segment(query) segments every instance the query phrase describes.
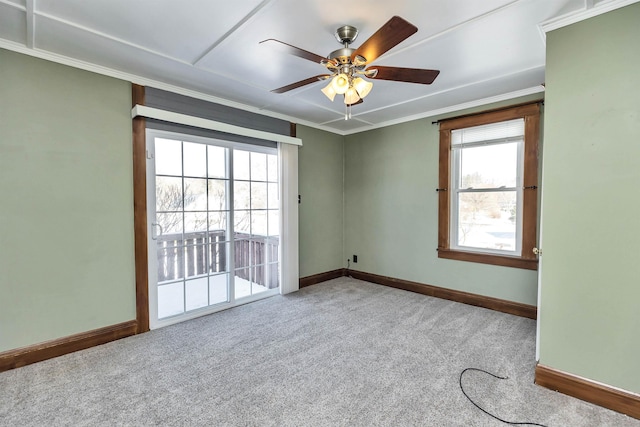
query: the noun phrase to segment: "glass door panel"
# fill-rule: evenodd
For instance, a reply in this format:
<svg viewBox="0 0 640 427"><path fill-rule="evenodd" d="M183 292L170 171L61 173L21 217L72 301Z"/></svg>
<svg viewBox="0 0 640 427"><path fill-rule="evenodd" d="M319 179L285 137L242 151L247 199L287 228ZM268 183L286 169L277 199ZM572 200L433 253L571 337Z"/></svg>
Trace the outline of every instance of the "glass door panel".
<svg viewBox="0 0 640 427"><path fill-rule="evenodd" d="M150 302L153 327L176 322L244 302L247 298L267 296L278 292L280 281L279 253L280 249L280 204L278 175L278 157L275 149L239 149L235 144L209 140L198 141L196 137L187 141L150 135L152 150L148 192L156 199L149 204L149 221L151 226L150 259L155 275L151 275Z"/></svg>
<svg viewBox="0 0 640 427"><path fill-rule="evenodd" d="M155 138L156 223L159 233L157 240L157 258L158 262L157 283L157 316L159 320L229 301L228 286L226 282L228 266L227 193L229 177L228 170L229 148L211 147L205 144L175 140Z"/></svg>

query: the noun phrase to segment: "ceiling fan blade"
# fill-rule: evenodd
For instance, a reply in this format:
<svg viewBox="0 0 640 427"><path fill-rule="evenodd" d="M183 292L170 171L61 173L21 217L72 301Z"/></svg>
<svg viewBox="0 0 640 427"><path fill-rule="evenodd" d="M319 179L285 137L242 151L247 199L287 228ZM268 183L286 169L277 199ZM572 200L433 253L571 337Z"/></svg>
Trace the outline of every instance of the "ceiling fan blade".
<svg viewBox="0 0 640 427"><path fill-rule="evenodd" d="M417 27L400 17L394 16L375 33L360 46L352 55L352 62L358 56L365 58L368 64L418 31Z"/></svg>
<svg viewBox="0 0 640 427"><path fill-rule="evenodd" d="M377 74L374 76L370 76L370 78L375 79L426 84L431 84L439 74L439 70L420 69L380 66L373 66L366 69L366 71L372 70L376 70Z"/></svg>
<svg viewBox="0 0 640 427"><path fill-rule="evenodd" d="M285 53L300 57L311 61L319 64L329 60L324 57L302 49L278 40L274 39L268 39L260 42L260 44L268 42L272 45L276 46Z"/></svg>
<svg viewBox="0 0 640 427"><path fill-rule="evenodd" d="M330 75L325 74L323 75L319 75L311 77L282 87L277 89L272 90L271 92L280 94L300 87L331 77Z"/></svg>

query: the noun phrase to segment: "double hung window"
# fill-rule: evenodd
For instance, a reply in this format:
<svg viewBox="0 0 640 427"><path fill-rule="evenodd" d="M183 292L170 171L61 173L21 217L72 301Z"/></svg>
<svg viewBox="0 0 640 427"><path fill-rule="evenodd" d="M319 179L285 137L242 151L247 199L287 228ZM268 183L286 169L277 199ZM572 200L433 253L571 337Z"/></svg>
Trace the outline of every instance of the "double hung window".
<svg viewBox="0 0 640 427"><path fill-rule="evenodd" d="M532 269L536 269L536 258L532 251L536 238L537 206L537 147L539 132L539 105L533 104L443 121L440 125L440 145L439 257Z"/></svg>

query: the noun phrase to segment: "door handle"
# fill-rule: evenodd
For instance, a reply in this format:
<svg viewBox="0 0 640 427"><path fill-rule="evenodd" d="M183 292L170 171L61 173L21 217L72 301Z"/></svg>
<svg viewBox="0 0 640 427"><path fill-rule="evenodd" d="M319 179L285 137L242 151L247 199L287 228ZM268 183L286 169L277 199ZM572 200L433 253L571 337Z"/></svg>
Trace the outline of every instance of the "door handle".
<svg viewBox="0 0 640 427"><path fill-rule="evenodd" d="M542 251L536 247L535 246L532 250L532 252L536 255L540 256L542 255Z"/></svg>
<svg viewBox="0 0 640 427"><path fill-rule="evenodd" d="M153 222L152 225L152 236L151 236L153 240L157 240L157 238L163 234L163 230L162 226L158 223L157 222ZM155 234L156 227L158 227L160 230L160 234Z"/></svg>

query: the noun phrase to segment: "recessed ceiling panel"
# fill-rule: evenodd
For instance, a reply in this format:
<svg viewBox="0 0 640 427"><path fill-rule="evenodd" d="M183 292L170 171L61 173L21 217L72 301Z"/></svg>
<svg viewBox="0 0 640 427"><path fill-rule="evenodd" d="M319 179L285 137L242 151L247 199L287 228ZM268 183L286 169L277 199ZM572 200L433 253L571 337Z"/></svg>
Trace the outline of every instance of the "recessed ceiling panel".
<svg viewBox="0 0 640 427"><path fill-rule="evenodd" d="M369 112L356 116L364 120L377 124L382 124L390 120L396 120L411 116L419 116L445 108L485 99L539 86L544 80L544 67L534 69L501 78L442 92L406 103L392 108Z"/></svg>
<svg viewBox="0 0 640 427"><path fill-rule="evenodd" d="M189 62L194 61L259 4L261 0L247 0L232 2L225 0L192 0L186 1L164 0L145 1L113 0L103 1L66 0L62 1L36 1L37 12L49 15L85 28L105 34L157 52Z"/></svg>
<svg viewBox="0 0 640 427"><path fill-rule="evenodd" d="M20 9L1 3L0 4L0 38L14 42L26 44L26 19L25 12Z"/></svg>
<svg viewBox="0 0 640 427"><path fill-rule="evenodd" d="M293 117L298 117L304 121L319 124L344 117L342 114L326 109L321 106L312 104L292 98L282 99L281 97L276 103L268 105L266 109L277 113Z"/></svg>

